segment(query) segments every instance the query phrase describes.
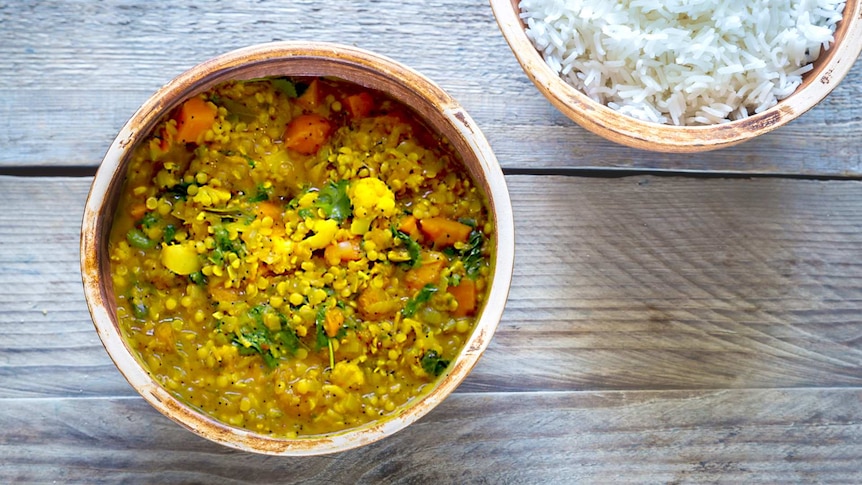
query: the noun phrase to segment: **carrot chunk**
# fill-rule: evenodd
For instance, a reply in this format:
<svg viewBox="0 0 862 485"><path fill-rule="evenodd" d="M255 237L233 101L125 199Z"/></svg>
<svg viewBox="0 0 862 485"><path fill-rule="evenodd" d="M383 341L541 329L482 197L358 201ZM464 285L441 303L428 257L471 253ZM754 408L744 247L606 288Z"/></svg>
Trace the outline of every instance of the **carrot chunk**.
<svg viewBox="0 0 862 485"><path fill-rule="evenodd" d="M363 118L368 116L374 108L374 99L369 93L365 92L360 93L348 96L343 100L343 104L349 115L354 119Z"/></svg>
<svg viewBox="0 0 862 485"><path fill-rule="evenodd" d="M295 118L287 125L284 136L285 146L289 149L293 150L302 154L309 155L316 153L320 148L328 139L332 131L332 127L329 121L325 118L316 114L304 114Z"/></svg>
<svg viewBox="0 0 862 485"><path fill-rule="evenodd" d="M317 79L314 79L302 94L295 100L299 105L308 110L314 110L320 103L324 96L323 95L320 84Z"/></svg>
<svg viewBox="0 0 862 485"><path fill-rule="evenodd" d="M275 221L281 221L283 216L283 207L276 203L269 201L263 201L259 203L256 209L257 215L262 218L267 216L271 217Z"/></svg>
<svg viewBox="0 0 862 485"><path fill-rule="evenodd" d="M472 228L465 224L442 217L433 217L420 220L419 225L422 232L437 248L451 246L458 242L467 242Z"/></svg>
<svg viewBox="0 0 862 485"><path fill-rule="evenodd" d="M183 103L179 110L176 118L177 122L177 131L176 138L179 143L200 143L205 132L212 127L216 119L217 113L217 108L212 104L199 97L194 97Z"/></svg>
<svg viewBox="0 0 862 485"><path fill-rule="evenodd" d="M404 218L399 222L398 230L406 234L415 240L418 239L419 235L420 235L417 223L417 217L410 215Z"/></svg>
<svg viewBox="0 0 862 485"><path fill-rule="evenodd" d="M412 290L416 290L420 289L426 285L436 283L440 278L441 274L446 262L446 258L443 254L436 252L430 252L423 258L419 267L409 270L406 274L404 278L405 285Z"/></svg>
<svg viewBox="0 0 862 485"><path fill-rule="evenodd" d="M451 313L454 317L461 317L471 315L476 312L477 303L476 286L474 281L467 278L463 278L458 286L450 287L447 290L455 299L458 303L457 309Z"/></svg>

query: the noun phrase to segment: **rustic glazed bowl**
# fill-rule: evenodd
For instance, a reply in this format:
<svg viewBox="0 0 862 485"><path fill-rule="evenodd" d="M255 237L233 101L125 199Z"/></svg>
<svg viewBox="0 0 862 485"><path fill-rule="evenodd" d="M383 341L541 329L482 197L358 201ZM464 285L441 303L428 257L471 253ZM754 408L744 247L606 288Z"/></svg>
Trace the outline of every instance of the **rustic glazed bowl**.
<svg viewBox="0 0 862 485"><path fill-rule="evenodd" d="M489 343L500 320L510 287L514 255L514 240L511 204L501 169L485 138L468 114L446 93L420 74L389 59L357 48L325 43L278 42L240 49L205 62L180 75L149 98L123 127L108 150L92 184L84 212L81 239L81 262L85 296L98 334L114 363L129 382L153 407L181 425L206 438L241 450L278 455L308 455L334 452L361 446L397 432L427 413L452 392L469 373ZM132 152L138 143L146 138L158 121L186 99L227 80L262 78L268 76L333 76L386 93L410 107L434 130L447 137L460 154L469 173L486 194L496 231L496 245L492 258L493 275L487 301L477 318L474 330L446 374L430 392L417 398L397 415L352 430L327 435L293 439L278 439L226 425L184 404L151 377L123 338L119 329L107 250L108 236Z"/></svg>
<svg viewBox="0 0 862 485"><path fill-rule="evenodd" d="M624 115L593 100L567 83L549 67L525 33L525 26L519 16L519 0L489 0L499 28L526 74L549 101L564 114L584 128L611 141L641 149L663 152L697 152L717 149L738 144L778 128L805 113L828 95L847 74L862 49L862 0L847 0L842 20L837 26L834 43L814 64L814 69L805 75L802 83L792 95L779 102L776 106L742 120L707 126L674 126L643 121Z"/></svg>

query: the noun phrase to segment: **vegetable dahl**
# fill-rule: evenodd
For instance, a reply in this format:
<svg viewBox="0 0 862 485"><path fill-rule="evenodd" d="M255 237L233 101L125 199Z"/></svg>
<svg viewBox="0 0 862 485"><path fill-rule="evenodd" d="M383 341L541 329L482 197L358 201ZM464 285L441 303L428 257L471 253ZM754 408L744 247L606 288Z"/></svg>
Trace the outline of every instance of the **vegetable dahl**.
<svg viewBox="0 0 862 485"><path fill-rule="evenodd" d="M110 262L121 332L154 378L181 399L224 423L279 437L307 436L345 430L394 414L431 388L456 357L470 333L487 291L493 230L485 200L446 142L417 121L411 111L387 96L332 78L270 78L224 83L186 101L134 151L110 236Z"/></svg>

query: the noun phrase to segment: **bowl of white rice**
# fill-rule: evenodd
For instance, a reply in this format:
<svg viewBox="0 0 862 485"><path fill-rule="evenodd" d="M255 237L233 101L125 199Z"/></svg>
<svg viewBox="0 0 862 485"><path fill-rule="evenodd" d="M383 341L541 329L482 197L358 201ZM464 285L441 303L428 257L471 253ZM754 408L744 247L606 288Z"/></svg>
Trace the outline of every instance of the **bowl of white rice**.
<svg viewBox="0 0 862 485"><path fill-rule="evenodd" d="M490 0L498 25L526 74L554 106L585 129L618 143L641 149L666 152L697 152L732 146L777 128L808 111L828 95L846 75L862 50L862 0Z"/></svg>

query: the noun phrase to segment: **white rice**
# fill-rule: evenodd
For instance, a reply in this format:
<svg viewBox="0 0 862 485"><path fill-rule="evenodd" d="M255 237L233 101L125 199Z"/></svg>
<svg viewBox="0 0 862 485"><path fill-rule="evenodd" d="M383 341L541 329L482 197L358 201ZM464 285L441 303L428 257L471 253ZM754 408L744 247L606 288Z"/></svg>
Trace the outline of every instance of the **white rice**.
<svg viewBox="0 0 862 485"><path fill-rule="evenodd" d="M678 125L699 125L720 123L743 118L770 108L794 92L823 49L828 49L845 6L842 0L520 0L521 17L527 26L526 33L547 63L569 83L597 102L641 120Z"/></svg>

